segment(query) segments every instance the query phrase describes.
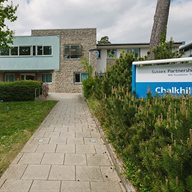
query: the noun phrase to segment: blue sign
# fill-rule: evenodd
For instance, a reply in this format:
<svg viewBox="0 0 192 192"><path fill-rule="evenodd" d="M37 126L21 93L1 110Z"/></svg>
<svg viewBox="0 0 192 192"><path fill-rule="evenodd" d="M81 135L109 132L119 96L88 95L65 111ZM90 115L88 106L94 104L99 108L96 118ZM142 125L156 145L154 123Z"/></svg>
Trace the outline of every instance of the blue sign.
<svg viewBox="0 0 192 192"><path fill-rule="evenodd" d="M140 62L133 63L132 70L132 91L135 92L137 97L146 97L147 93L151 92L150 93L154 96L157 95L162 96L166 94L170 94L175 96L182 95L192 95L192 63L186 62L181 64L180 61L181 59L175 59L173 63L168 64L164 64L160 63L162 61L158 60L159 64L152 64L151 66L152 61L150 61L150 66L145 60L144 65ZM158 62L156 61L154 60L154 62ZM179 62L175 62L178 60Z"/></svg>

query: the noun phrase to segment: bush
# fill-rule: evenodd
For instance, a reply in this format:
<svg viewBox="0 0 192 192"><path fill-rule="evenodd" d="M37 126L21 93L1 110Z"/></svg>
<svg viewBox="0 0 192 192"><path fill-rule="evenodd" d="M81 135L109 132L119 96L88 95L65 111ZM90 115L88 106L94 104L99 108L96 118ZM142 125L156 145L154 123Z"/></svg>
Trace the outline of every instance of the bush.
<svg viewBox="0 0 192 192"><path fill-rule="evenodd" d="M7 101L25 101L34 100L35 98L35 90L36 88L41 90L42 83L38 81L32 81L28 80L30 81L24 81L6 82L1 82L0 85L0 100ZM37 91L37 95L36 96L41 92Z"/></svg>

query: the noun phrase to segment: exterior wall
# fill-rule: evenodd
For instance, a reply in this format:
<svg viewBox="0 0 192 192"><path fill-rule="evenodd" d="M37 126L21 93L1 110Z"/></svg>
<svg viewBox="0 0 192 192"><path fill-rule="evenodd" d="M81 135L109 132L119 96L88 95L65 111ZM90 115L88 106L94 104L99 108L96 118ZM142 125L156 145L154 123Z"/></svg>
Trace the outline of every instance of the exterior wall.
<svg viewBox="0 0 192 192"><path fill-rule="evenodd" d="M111 67L115 63L115 59L120 57L120 54L127 48L118 48L116 53L116 58L108 58L107 53L107 49L101 49L100 52L100 58L97 58L97 62L96 71L98 73L105 73L107 69ZM150 50L147 48L142 47L141 49L140 47L140 56L142 57L147 56L147 52ZM131 47L126 47L129 48Z"/></svg>
<svg viewBox="0 0 192 192"><path fill-rule="evenodd" d="M191 57L192 55L192 49L188 49L190 50L185 51L183 55L181 56L184 57Z"/></svg>
<svg viewBox="0 0 192 192"><path fill-rule="evenodd" d="M83 49L83 57L87 58L93 65L94 66L96 66L95 61L96 63L95 54L89 54L89 50L92 49L96 48L96 29L89 28L87 29L69 29L47 30L32 30L32 36L43 36L56 35L60 35L60 67L59 71L55 71L55 92L81 92L82 86L81 84L75 84L74 81L74 72L83 72L84 70L82 65L81 64L80 59L65 59L64 56L64 45L71 44L78 44L82 45Z"/></svg>
<svg viewBox="0 0 192 192"><path fill-rule="evenodd" d="M0 71L4 71L8 70L8 71L29 70L59 70L59 64L60 66L59 60L59 56L60 52L59 47L60 40L59 36L36 37L27 36L24 36L20 37L15 37L13 42L13 46L31 46L35 45L52 46L52 55L42 56L39 55L33 56L33 54L25 56L0 56Z"/></svg>

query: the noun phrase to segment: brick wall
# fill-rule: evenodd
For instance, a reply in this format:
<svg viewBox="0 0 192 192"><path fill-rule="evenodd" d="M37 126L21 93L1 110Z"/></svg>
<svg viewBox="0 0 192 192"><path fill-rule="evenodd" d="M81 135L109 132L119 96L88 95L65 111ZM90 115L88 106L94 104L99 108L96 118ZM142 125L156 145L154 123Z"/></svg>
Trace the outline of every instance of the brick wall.
<svg viewBox="0 0 192 192"><path fill-rule="evenodd" d="M96 57L94 53L89 53L89 50L92 49L96 48L96 29L94 28L87 28L85 29L66 29L36 30L32 30L32 36L36 36L55 35L60 35L60 70L53 73L54 78L53 79L53 83L51 86L53 91L58 92L67 92L65 93L81 92L82 87L83 86L78 84L74 84L74 72L82 72L84 71L79 59L64 59L64 45L69 44L78 44L82 45L83 51L83 57L86 57L95 68L96 62Z"/></svg>

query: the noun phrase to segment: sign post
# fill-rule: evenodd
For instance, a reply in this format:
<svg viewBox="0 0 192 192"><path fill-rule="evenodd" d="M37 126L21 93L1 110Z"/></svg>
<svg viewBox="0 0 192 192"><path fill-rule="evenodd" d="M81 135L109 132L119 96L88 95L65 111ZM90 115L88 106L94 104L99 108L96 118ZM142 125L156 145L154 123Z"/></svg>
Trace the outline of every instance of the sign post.
<svg viewBox="0 0 192 192"><path fill-rule="evenodd" d="M153 96L157 95L162 96L166 94L170 94L175 96L182 95L192 95L192 58L188 57L188 58L167 59L159 60L155 60L143 61L133 62L132 67L132 92L136 93L136 96L140 98L141 97L146 97L146 94L150 92Z"/></svg>

